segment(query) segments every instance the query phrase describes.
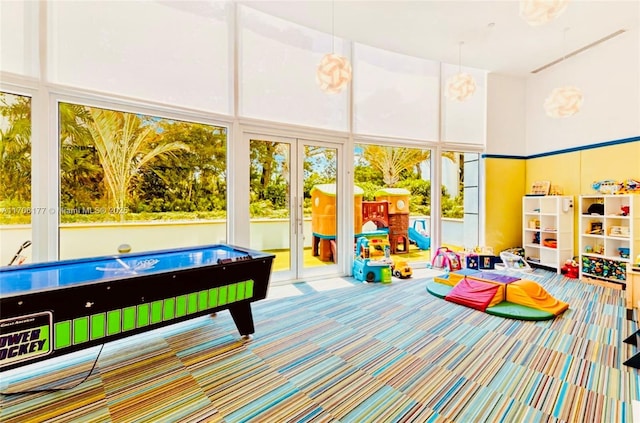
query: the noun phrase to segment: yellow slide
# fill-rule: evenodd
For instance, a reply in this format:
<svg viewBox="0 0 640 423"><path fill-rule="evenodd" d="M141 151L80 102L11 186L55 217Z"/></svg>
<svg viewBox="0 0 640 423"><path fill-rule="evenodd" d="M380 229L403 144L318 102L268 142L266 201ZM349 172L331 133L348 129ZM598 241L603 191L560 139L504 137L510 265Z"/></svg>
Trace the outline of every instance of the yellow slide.
<svg viewBox="0 0 640 423"><path fill-rule="evenodd" d="M546 311L557 316L570 306L566 303L558 300L553 297L536 282L529 280L519 280L508 285L506 291L506 301Z"/></svg>

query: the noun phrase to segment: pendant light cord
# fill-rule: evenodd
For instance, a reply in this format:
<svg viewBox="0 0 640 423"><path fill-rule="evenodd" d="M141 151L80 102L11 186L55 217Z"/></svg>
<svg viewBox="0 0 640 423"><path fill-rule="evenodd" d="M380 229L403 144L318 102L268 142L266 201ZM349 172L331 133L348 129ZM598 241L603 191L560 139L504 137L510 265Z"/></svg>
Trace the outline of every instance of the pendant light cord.
<svg viewBox="0 0 640 423"><path fill-rule="evenodd" d="M332 0L332 13L331 11L332 17L332 53L335 54L335 2L336 1Z"/></svg>

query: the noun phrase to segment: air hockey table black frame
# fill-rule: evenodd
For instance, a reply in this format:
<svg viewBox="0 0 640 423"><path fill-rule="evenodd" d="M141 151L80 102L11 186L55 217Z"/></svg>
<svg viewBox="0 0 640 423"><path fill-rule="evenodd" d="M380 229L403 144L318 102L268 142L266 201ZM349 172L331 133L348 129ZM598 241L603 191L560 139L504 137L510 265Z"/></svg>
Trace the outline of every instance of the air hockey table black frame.
<svg viewBox="0 0 640 423"><path fill-rule="evenodd" d="M10 295L0 294L0 372L69 353L197 317L228 309L240 334L245 338L255 332L251 303L266 298L274 255L224 244L179 249L118 255L111 258L143 257L151 253L184 251L215 247L229 248L244 253L233 259L220 260L216 263L146 274L126 275L101 280L31 292L25 291ZM63 266L77 259L3 268L0 275L5 272L27 272L31 269L46 266Z"/></svg>

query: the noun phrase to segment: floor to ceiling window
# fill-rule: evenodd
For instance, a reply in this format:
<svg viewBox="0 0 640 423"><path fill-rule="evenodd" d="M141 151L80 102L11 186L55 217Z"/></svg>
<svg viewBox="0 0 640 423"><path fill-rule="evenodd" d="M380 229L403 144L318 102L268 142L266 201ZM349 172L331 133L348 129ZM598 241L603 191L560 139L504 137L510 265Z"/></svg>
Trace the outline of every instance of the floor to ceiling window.
<svg viewBox="0 0 640 423"><path fill-rule="evenodd" d="M354 184L360 189L355 192L354 226L356 236L363 236L389 247L390 255L411 262L429 262L431 250L431 182L430 168L431 150L408 147L384 146L372 144L356 144L354 154Z"/></svg>
<svg viewBox="0 0 640 423"><path fill-rule="evenodd" d="M59 103L60 126L60 258L73 258L117 253L124 244L134 251L139 251L222 242L226 239L226 201L227 195L226 128L68 103Z"/></svg>
<svg viewBox="0 0 640 423"><path fill-rule="evenodd" d="M20 264L26 262L30 262L31 226L31 216L35 213L47 213L46 208L32 207L31 194L31 97L13 94L5 92L0 92L0 266Z"/></svg>
<svg viewBox="0 0 640 423"><path fill-rule="evenodd" d="M461 67L409 56L342 39L234 2L96 2L11 2L2 4L2 33L15 32L17 37L2 37L0 91L31 94L34 151L29 157L34 186L30 193L34 204L60 209L56 216L2 225L2 243L7 242L6 230L23 224L23 232L1 249L4 262L27 240L33 241L41 260L116 253L121 245L129 244L132 251L229 240L240 245L278 251L277 267L294 279L320 271L349 274L353 236L377 229L380 222L358 222L354 203L362 190L362 201L388 201L401 223L401 232L387 227L393 251L419 261L428 261L433 244L478 245L479 208L468 173L485 141L485 72L464 68L476 78L477 90L471 100L458 104L444 98L443 81ZM353 81L342 93L324 93L316 84L316 68L323 55L333 50L353 62ZM318 229L314 224L313 195L335 196L335 227ZM262 236L252 229L266 218L285 226L280 236ZM449 235L447 220L463 222L462 238ZM84 231L92 231L100 242L89 242L78 237ZM18 123L3 114L2 131ZM447 180L451 172L458 172L454 189ZM180 225L204 228L194 234ZM3 188L1 202L8 202L8 190ZM39 14L46 17L47 25L41 27Z"/></svg>
<svg viewBox="0 0 640 423"><path fill-rule="evenodd" d="M472 249L479 246L479 188L478 184L479 172L479 154L475 153L451 151L443 151L441 156L442 164L441 211L442 245L454 250L461 251L465 249Z"/></svg>

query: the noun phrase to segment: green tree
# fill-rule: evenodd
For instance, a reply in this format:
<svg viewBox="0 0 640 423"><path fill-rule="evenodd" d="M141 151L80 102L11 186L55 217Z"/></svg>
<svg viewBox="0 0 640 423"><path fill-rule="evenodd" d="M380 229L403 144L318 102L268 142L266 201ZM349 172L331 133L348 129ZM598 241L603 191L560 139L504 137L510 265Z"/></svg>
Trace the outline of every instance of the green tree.
<svg viewBox="0 0 640 423"><path fill-rule="evenodd" d="M188 150L187 146L181 142L163 142L161 136L155 129L155 125L143 124L143 120L138 115L96 108L88 108L91 119L88 129L93 139L100 163L104 172L104 182L107 190L110 195L109 203L117 209L124 210L133 178L135 177L156 158L172 154L180 150Z"/></svg>
<svg viewBox="0 0 640 423"><path fill-rule="evenodd" d="M395 187L401 179L402 172L410 170L418 164L426 160L430 157L430 151L413 148L397 147L373 145L365 145L363 153L364 159L373 167L381 171L384 183L386 187Z"/></svg>
<svg viewBox="0 0 640 423"><path fill-rule="evenodd" d="M0 201L15 201L19 203L28 203L31 199L31 98L24 96L20 96L7 93L0 93L0 140Z"/></svg>
<svg viewBox="0 0 640 423"><path fill-rule="evenodd" d="M102 196L103 189L102 182L104 175L88 126L91 118L87 108L81 105L66 103L61 103L59 107L61 155L60 159L61 179L61 204L64 208L77 210L97 206ZM63 215L61 218L65 219L69 216Z"/></svg>
<svg viewBox="0 0 640 423"><path fill-rule="evenodd" d="M285 203L288 196L288 171L289 149L287 144L275 142L258 140L252 140L250 146L250 156L251 164L250 173L251 201L273 200L269 193L273 193L278 191L284 193L285 198L279 198L274 202ZM284 185L285 189L276 189L276 186L281 186Z"/></svg>
<svg viewBox="0 0 640 423"><path fill-rule="evenodd" d="M136 185L135 194L142 204L148 204L159 198L164 200L161 205L157 200L154 204L161 207L163 211L201 211L226 210L226 128L188 122L164 120L159 123L163 143L181 143L189 148L177 151L172 154L158 157L153 166L144 170L140 185Z"/></svg>
<svg viewBox="0 0 640 423"><path fill-rule="evenodd" d="M61 203L64 208L77 210L91 207L97 204L101 197L101 182L103 173L94 149L80 146L63 145L61 151Z"/></svg>

